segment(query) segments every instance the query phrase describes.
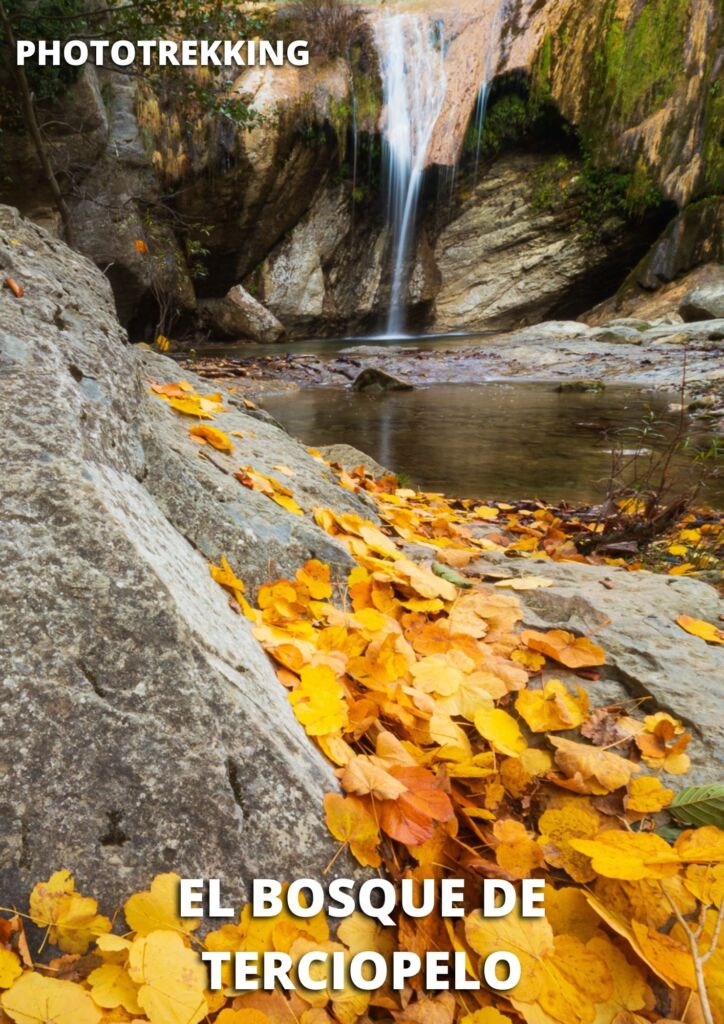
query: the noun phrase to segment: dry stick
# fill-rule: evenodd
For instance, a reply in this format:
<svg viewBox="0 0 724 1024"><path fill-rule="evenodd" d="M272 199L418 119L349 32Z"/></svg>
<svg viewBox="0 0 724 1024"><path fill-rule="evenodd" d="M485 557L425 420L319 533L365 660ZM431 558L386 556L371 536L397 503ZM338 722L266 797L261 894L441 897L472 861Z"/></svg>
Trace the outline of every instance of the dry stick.
<svg viewBox="0 0 724 1024"><path fill-rule="evenodd" d="M678 906L660 880L659 885L680 924L686 933L693 962L698 995L705 1024L715 1024L708 995L704 973L704 965L716 948L717 943L724 913L724 899L719 910L717 921L710 946L706 953L700 954L698 947L698 939L701 935L705 918L706 907L702 907L702 915L699 925L695 931L691 929L682 914Z"/></svg>
<svg viewBox="0 0 724 1024"><path fill-rule="evenodd" d="M0 21L3 27L5 37L11 51L11 63L21 100L24 120L34 145L44 174L62 221L67 244L74 247L74 233L69 210L52 166L37 118L32 95L27 78L22 67L14 63L16 51L16 42L12 24L3 4L0 0Z"/></svg>

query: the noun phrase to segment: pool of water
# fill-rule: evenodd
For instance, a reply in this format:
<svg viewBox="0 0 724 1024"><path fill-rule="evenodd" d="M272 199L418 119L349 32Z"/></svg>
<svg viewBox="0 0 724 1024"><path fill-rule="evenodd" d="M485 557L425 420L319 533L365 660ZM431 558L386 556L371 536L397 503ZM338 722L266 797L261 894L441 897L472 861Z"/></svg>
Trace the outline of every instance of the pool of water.
<svg viewBox="0 0 724 1024"><path fill-rule="evenodd" d="M345 442L369 454L384 466L408 478L417 487L463 497L490 499L539 498L545 501L597 502L605 496L614 443L629 450L662 448L665 444L663 438L649 438L643 444L636 431L652 410L664 433L674 431L678 415L668 409L675 396L624 386L608 386L602 394L558 392L554 383L493 382L481 384L438 384L408 392L364 395L342 387L316 387L265 397L261 404L295 436L311 447ZM698 473L691 457L679 454L673 461L683 487ZM724 481L710 482L701 499L717 506L724 506Z"/></svg>

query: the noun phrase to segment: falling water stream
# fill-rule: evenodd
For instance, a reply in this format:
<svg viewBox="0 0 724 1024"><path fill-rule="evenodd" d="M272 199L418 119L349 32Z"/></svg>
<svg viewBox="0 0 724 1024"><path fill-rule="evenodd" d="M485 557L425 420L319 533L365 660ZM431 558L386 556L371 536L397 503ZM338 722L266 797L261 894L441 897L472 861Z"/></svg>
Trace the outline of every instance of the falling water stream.
<svg viewBox="0 0 724 1024"><path fill-rule="evenodd" d="M380 63L385 114L383 134L387 192L387 214L392 246L392 280L385 338L403 337L409 266L414 239L417 209L433 131L446 99L447 81L445 66L445 25L420 14L406 12L380 15L375 22L375 41ZM507 0L492 1L490 27L483 56L482 75L474 117L477 140L475 175L477 181L484 121L491 84L496 72ZM457 168L451 168L450 191L451 197Z"/></svg>
<svg viewBox="0 0 724 1024"><path fill-rule="evenodd" d="M444 67L444 44L436 25L426 18L415 14L382 15L376 22L375 37L380 61L386 117L384 144L388 190L388 221L392 232L393 260L391 295L386 330L388 337L400 337L403 333L406 284L406 264L413 236L420 190L432 133L442 107L446 91L446 77Z"/></svg>

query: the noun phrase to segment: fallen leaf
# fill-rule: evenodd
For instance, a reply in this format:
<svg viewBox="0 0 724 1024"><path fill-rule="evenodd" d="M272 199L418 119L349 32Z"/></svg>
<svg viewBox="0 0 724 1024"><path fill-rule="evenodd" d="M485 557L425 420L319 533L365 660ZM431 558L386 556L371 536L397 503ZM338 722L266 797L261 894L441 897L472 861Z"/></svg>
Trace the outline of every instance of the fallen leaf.
<svg viewBox="0 0 724 1024"><path fill-rule="evenodd" d="M207 443L217 450L228 453L232 451L234 446L228 435L216 428L205 424L199 424L190 428L189 435L193 438L198 440L202 443Z"/></svg>
<svg viewBox="0 0 724 1024"><path fill-rule="evenodd" d="M677 624L687 632L710 643L724 644L724 631L712 624L703 620L698 620L686 615L681 615L676 620Z"/></svg>
<svg viewBox="0 0 724 1024"><path fill-rule="evenodd" d="M557 628L544 633L528 630L524 631L521 635L521 641L529 648L545 655L574 670L579 668L599 666L605 664L605 652L586 637L576 637L571 633Z"/></svg>

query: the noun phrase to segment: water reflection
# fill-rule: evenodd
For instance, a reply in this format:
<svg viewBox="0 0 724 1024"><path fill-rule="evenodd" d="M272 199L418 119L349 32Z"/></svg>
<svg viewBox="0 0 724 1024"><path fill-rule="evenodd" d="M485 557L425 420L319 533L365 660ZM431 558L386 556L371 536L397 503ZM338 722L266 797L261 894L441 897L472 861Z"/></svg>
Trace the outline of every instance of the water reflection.
<svg viewBox="0 0 724 1024"><path fill-rule="evenodd" d="M605 496L612 434L622 428L638 426L649 409L673 427L677 415L667 410L672 397L631 387L609 386L603 394L559 393L551 383L526 383L449 384L379 395L359 394L343 388L312 388L285 395L267 396L262 405L295 436L312 446L340 443L352 444L396 472L406 474L415 486L459 496L504 499L537 497L547 501L594 502ZM724 486L721 481L704 495L706 501L721 504L724 499ZM691 480L693 472L691 460L683 455L677 460L679 471Z"/></svg>

